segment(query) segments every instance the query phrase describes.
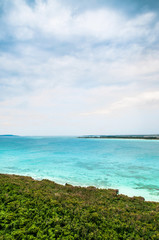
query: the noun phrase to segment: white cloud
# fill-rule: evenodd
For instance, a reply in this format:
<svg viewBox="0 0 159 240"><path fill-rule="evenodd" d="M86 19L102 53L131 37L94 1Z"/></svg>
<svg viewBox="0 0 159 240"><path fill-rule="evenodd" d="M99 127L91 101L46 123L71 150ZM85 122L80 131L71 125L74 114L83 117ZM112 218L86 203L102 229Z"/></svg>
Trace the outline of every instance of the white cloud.
<svg viewBox="0 0 159 240"><path fill-rule="evenodd" d="M35 7L31 9L24 0L16 0L13 5L14 7L10 12L8 17L9 25L13 27L13 34L19 39L30 39L42 35L46 37L55 37L62 40L66 40L73 41L77 38L84 38L90 41L106 41L104 40L125 41L132 40L145 37L149 38L149 35L152 30L149 25L154 21L155 17L155 13L146 13L131 19L131 20L121 15L121 13L115 10L107 8L103 8L94 10L87 10L83 12L74 13L74 9L62 5L61 1L52 0L44 1L46 2L40 0L36 1Z"/></svg>
<svg viewBox="0 0 159 240"><path fill-rule="evenodd" d="M4 53L0 55L1 84L5 84L8 88L12 87L12 91L17 93L19 88L19 95L22 90L31 91L42 88L47 89L53 88L58 86L67 87L74 87L87 88L103 86L109 86L114 85L118 86L126 84L130 84L134 83L144 90L147 88L156 88L158 85L159 71L158 73L159 59L157 53L149 53L143 55L141 49L137 47L128 49L119 49L115 47L108 48L104 46L97 49L87 49L78 53L78 56L57 56L53 53L44 53L34 47L29 50L25 49L21 55L14 55L10 53ZM1 94L5 94L5 92Z"/></svg>
<svg viewBox="0 0 159 240"><path fill-rule="evenodd" d="M39 90L33 94L21 96L17 96L11 99L6 100L0 103L0 107L1 117L0 116L1 133L8 132L25 135L68 135L89 134L134 133L134 131L140 131L138 132L146 131L146 126L150 134L156 123L151 127L145 124L147 120L147 124L157 121L159 102L159 91L147 92L134 95L134 91L131 86L126 88L124 87L116 88L118 87L102 87L89 89L67 88L58 87L54 89L43 90ZM141 128L142 122L145 127ZM83 112L89 114L79 114ZM146 121L142 120L146 117Z"/></svg>
<svg viewBox="0 0 159 240"><path fill-rule="evenodd" d="M121 100L113 102L113 103L103 109L101 109L91 112L86 113L82 113L82 115L107 115L116 113L116 111L120 112L122 114L128 110L132 108L137 108L139 109L148 108L150 107L156 109L154 110L158 110L159 108L159 91L156 91L152 92L144 92L139 94L132 97L123 97Z"/></svg>
<svg viewBox="0 0 159 240"><path fill-rule="evenodd" d="M0 99L0 127L6 131L14 130L19 134L70 134L80 134L98 133L105 129L117 129L116 125L118 120L120 130L129 125L128 130L133 130L135 123L132 119L136 113L136 122L138 114L148 117L146 110L152 108L152 116L156 116L158 107L159 70L159 52L157 48L153 50L153 44L158 38L158 31L159 25L155 19L156 15L151 12L130 18L121 15L119 11L105 7L96 9L77 12L73 8L64 6L58 1L36 1L34 8L29 7L24 0L15 0L8 11L5 20L6 31L11 38L12 45L6 52L3 48L0 57L0 86L1 90ZM7 36L6 40L11 41Z"/></svg>

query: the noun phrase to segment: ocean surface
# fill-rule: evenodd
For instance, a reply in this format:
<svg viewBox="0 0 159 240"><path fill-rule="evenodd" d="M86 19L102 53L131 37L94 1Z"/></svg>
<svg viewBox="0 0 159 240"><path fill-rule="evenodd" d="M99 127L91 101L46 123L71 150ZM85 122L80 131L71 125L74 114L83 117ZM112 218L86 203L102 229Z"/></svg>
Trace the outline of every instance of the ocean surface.
<svg viewBox="0 0 159 240"><path fill-rule="evenodd" d="M95 186L101 188L112 188L119 189L119 193L125 194L129 196L143 196L146 200L159 201L159 141L155 140L104 139L88 139L72 137L15 137L0 136L0 173L17 174L19 175L30 176L36 179L49 179L61 184L69 183L69 184L81 186Z"/></svg>

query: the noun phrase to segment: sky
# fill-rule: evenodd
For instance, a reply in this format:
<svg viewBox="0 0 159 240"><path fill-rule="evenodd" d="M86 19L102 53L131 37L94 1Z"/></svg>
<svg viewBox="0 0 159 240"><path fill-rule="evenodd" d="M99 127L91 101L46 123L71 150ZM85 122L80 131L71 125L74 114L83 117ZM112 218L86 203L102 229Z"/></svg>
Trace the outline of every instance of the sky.
<svg viewBox="0 0 159 240"><path fill-rule="evenodd" d="M7 134L45 136L104 134L159 134L159 1L155 0L80 0L0 0L0 134Z"/></svg>

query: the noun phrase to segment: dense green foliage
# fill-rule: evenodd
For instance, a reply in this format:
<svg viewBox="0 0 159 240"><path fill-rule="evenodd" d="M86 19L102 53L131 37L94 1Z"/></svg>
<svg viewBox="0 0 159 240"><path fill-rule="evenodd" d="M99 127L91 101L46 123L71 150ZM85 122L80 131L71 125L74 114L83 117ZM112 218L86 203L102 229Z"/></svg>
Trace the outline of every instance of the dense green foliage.
<svg viewBox="0 0 159 240"><path fill-rule="evenodd" d="M159 239L159 203L151 202L147 202L142 198L138 197L130 198L126 196L117 194L117 191L109 189L109 190L98 189L91 187L85 188L68 185L62 186L48 180L36 181L29 177L25 177L12 175L6 175L0 174L0 240L39 239L45 240L50 239L79 239L90 239L95 240L102 239L124 239L128 240L133 239Z"/></svg>

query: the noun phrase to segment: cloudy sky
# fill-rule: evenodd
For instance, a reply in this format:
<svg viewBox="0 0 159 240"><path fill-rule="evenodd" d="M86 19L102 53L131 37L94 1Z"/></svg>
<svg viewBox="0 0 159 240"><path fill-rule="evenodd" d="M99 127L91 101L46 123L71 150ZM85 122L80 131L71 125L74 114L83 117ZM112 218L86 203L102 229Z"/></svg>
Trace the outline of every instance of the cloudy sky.
<svg viewBox="0 0 159 240"><path fill-rule="evenodd" d="M155 0L86 0L0 0L0 134L39 135L72 135L95 134L150 134L159 133L159 1Z"/></svg>

